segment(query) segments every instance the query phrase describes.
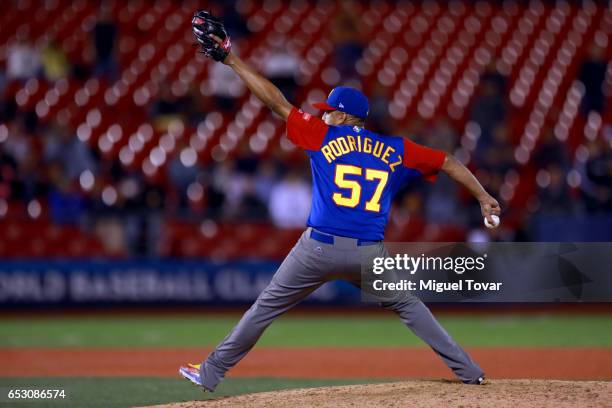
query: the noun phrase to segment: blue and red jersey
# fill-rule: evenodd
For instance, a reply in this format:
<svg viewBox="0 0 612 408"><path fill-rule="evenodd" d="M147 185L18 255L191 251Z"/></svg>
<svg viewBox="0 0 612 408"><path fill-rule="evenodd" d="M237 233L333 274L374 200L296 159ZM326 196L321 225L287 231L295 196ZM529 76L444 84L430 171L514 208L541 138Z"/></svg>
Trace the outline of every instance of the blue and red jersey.
<svg viewBox="0 0 612 408"><path fill-rule="evenodd" d="M381 135L356 126L328 126L321 119L293 108L287 120L287 136L293 143L307 151L311 162L313 185L312 207L307 225L325 233L371 241L383 240L393 197L404 183L419 178L434 182L445 159L444 152L419 145L403 137Z"/></svg>

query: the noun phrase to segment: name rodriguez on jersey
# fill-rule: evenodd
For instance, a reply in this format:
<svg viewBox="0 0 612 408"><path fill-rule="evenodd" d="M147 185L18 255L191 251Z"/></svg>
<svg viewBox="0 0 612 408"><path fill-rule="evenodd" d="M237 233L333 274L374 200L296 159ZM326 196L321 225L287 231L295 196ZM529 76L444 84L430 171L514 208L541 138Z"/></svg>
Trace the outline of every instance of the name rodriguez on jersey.
<svg viewBox="0 0 612 408"><path fill-rule="evenodd" d="M373 290L380 291L384 291L388 290L393 291L428 291L440 293L451 291L461 291L465 290L472 291L497 291L501 290L502 282L477 282L474 280L466 279L455 282L439 282L435 280L420 280L418 283L413 281L403 279L398 282L386 282L379 279L372 282Z"/></svg>
<svg viewBox="0 0 612 408"><path fill-rule="evenodd" d="M320 150L324 156L328 163L332 163L339 157L351 152L359 152L369 154L379 159L384 163L388 165L391 171L394 172L396 167L403 163L403 159L401 155L397 153L395 149L381 141L375 141L369 137L358 135L348 135L338 137L332 140L323 145Z"/></svg>

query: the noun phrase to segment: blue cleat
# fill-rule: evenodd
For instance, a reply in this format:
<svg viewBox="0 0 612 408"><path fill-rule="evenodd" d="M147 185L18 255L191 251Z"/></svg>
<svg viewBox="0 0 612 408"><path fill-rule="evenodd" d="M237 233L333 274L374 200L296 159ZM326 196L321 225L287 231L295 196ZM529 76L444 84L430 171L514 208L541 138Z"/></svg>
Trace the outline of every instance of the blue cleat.
<svg viewBox="0 0 612 408"><path fill-rule="evenodd" d="M205 391L212 391L203 386L201 378L200 369L201 364L193 364L189 363L186 367L182 365L179 369L179 374L183 377L188 380L192 383L200 387Z"/></svg>

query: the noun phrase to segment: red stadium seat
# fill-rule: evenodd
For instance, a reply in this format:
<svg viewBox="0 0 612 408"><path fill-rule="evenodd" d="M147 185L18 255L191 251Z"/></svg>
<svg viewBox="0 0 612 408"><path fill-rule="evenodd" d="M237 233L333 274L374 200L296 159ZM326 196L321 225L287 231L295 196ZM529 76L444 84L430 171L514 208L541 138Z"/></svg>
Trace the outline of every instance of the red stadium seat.
<svg viewBox="0 0 612 408"><path fill-rule="evenodd" d="M612 92L608 92L608 108L601 116L584 119L577 113L584 90L575 80L581 61L593 39L606 37L607 57L612 59L612 11L604 5L538 2L516 3L462 2L389 2L362 3L360 13L369 34L362 57L354 65L362 77L366 93L378 82L389 99L389 117L400 130L415 118L428 122L447 116L456 128L465 130L460 147L469 160L477 140L466 121L482 73L491 62L508 78L511 109L508 114L516 167L505 177L502 189L506 206L523 209L536 190L535 177L540 166L532 160L545 128L553 128L556 138L567 143L572 154L582 151L589 138L596 137L605 124L612 123ZM184 125L175 135L154 128L147 110L167 79L172 92L180 94L192 86L205 91L211 62L197 56L191 45L192 35L184 26L191 18L191 4L172 1L136 2L110 2L121 34L116 50L121 71L116 82L91 77L83 83L71 78L51 83L42 78L9 82L3 93L14 97L20 112L34 110L44 124L53 118L68 125L78 137L98 152L107 166L117 160L127 169L141 173L151 182L164 185L165 168L182 140L189 142L203 164L234 157L244 144L265 158L281 145L288 157L293 154L281 121L248 93L236 99L235 115L213 107L199 126ZM336 2L242 2L240 9L252 34L240 41L241 55L252 62L261 61L268 46L283 34L287 45L301 57L299 90L296 95L301 107L322 96L342 80L334 66L330 29ZM169 220L160 249L165 256L236 258L247 256L274 258L285 254L299 236L299 231L279 231L267 224L217 224ZM7 48L18 32L27 32L33 42L53 33L71 61L81 61L98 13L97 2L47 2L44 8L31 1L0 6L0 64L5 64ZM53 225L47 220L45 202L32 220L24 203L11 203L0 223L3 233L0 251L2 257L108 255L97 238L75 227ZM435 240L462 239L463 232L446 226L434 233L427 231L423 220L412 220L400 230L390 225L389 240L431 239ZM607 88L612 90L612 72L609 68ZM53 27L38 24L40 20L54 21Z"/></svg>

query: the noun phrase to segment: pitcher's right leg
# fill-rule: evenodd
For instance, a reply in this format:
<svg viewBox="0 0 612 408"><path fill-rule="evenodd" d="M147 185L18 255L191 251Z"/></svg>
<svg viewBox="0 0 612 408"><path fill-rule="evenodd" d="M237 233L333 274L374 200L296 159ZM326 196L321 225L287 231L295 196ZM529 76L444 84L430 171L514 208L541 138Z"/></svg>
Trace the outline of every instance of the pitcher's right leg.
<svg viewBox="0 0 612 408"><path fill-rule="evenodd" d="M304 234L283 262L273 277L270 283L263 291L252 306L243 316L239 322L226 337L208 357L206 361L201 365L200 374L203 387L212 391L224 377L226 372L240 361L252 348L269 325L279 316L289 310L317 288L324 283L324 277L328 264L328 260L323 252L319 250L315 251L306 234Z"/></svg>

